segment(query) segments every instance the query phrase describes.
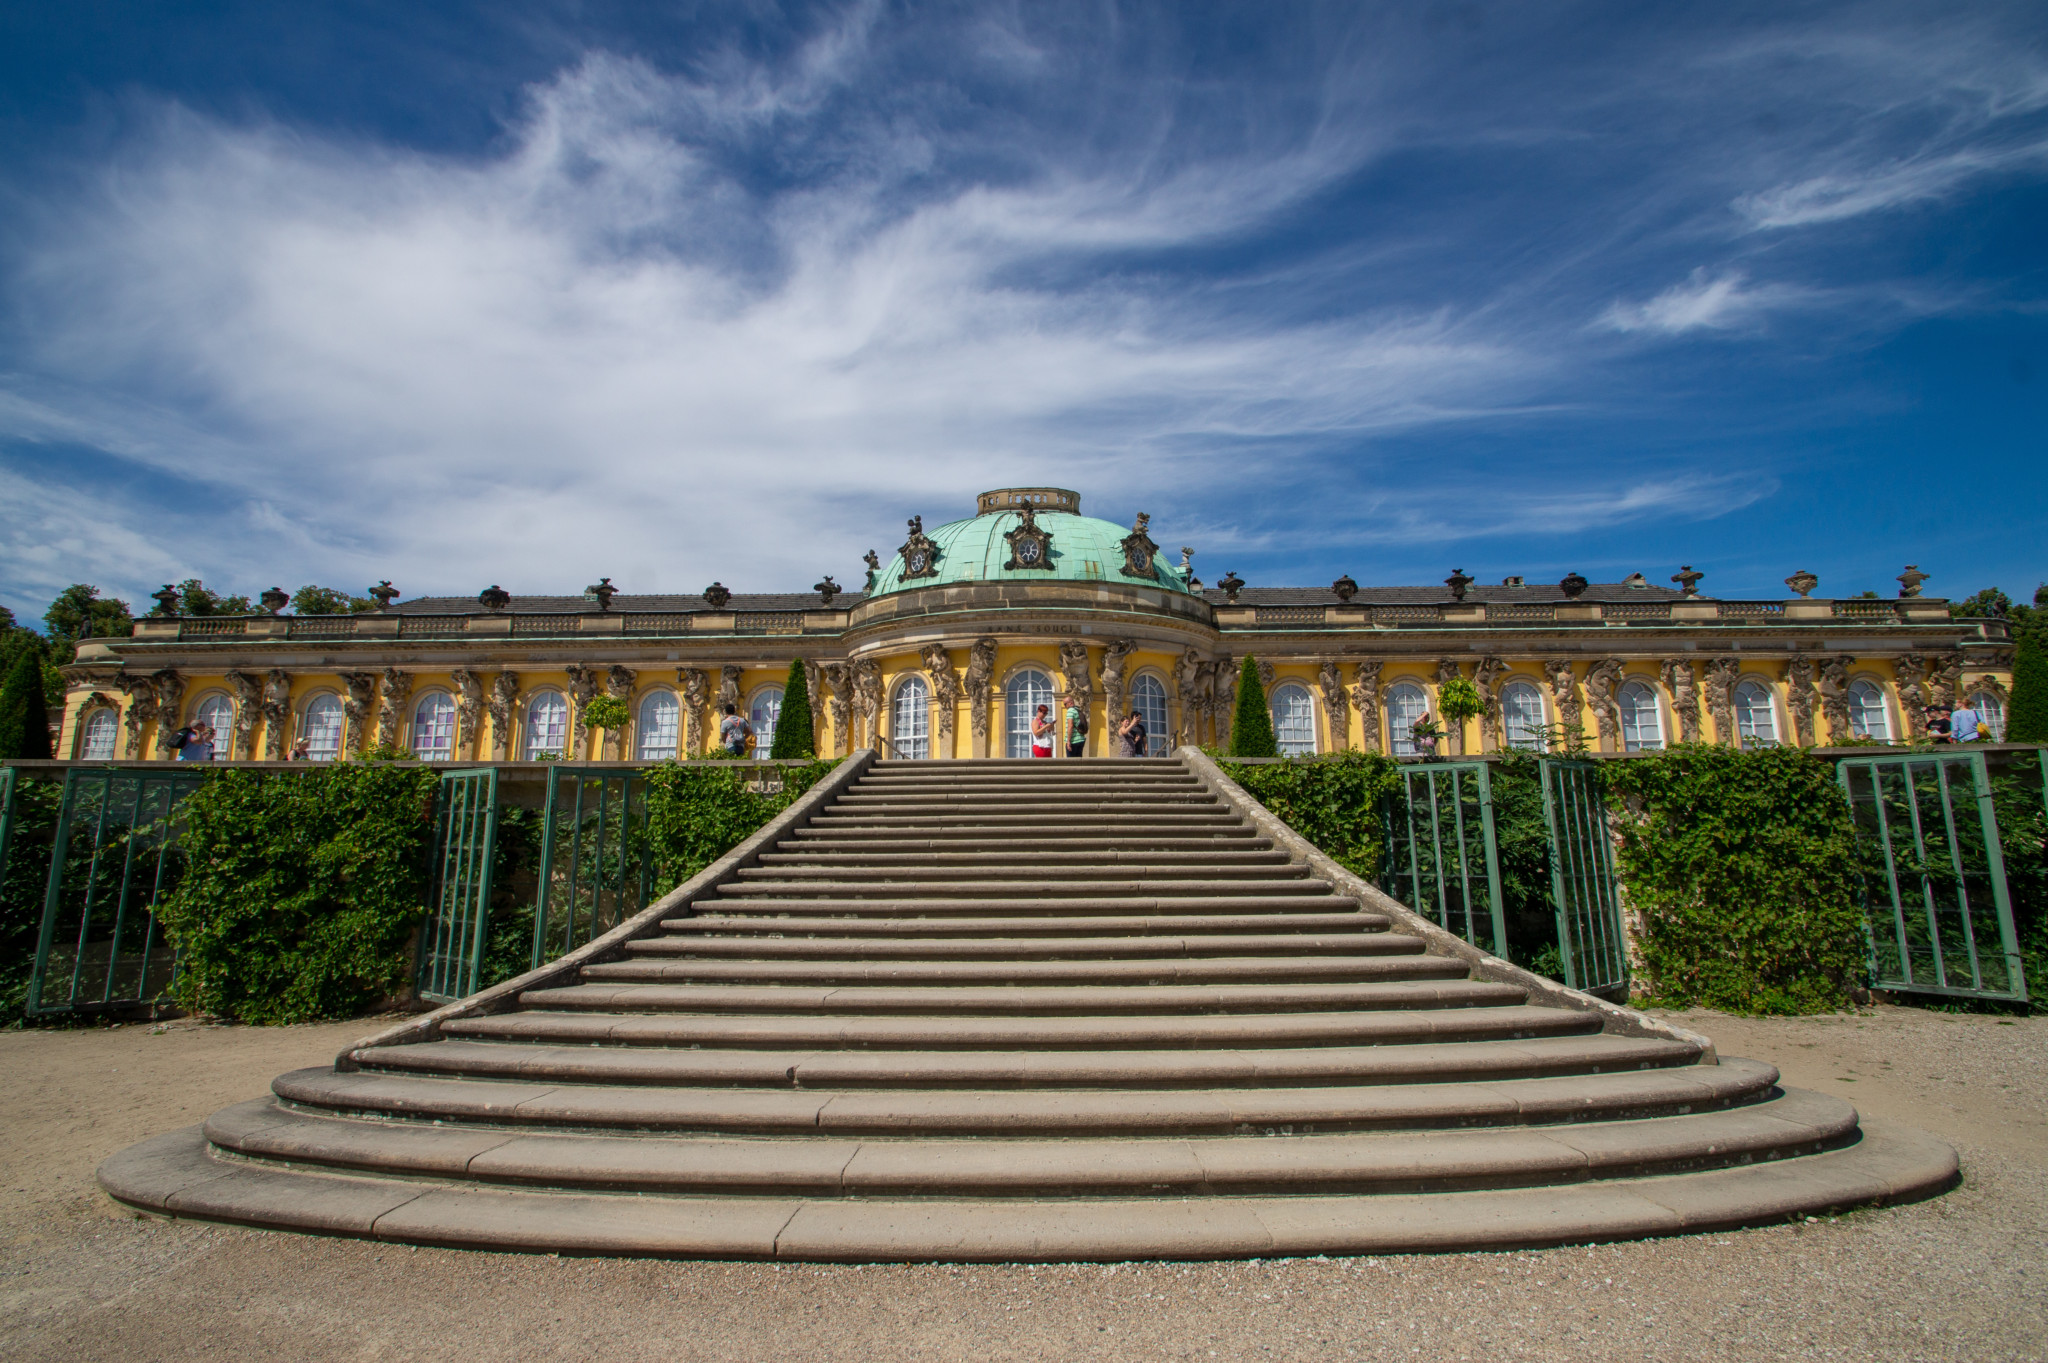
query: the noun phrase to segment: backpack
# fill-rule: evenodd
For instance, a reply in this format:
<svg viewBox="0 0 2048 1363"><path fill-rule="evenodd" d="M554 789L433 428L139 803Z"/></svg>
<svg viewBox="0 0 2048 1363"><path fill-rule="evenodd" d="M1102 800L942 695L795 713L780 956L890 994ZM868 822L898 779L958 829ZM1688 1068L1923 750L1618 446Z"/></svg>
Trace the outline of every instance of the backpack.
<svg viewBox="0 0 2048 1363"><path fill-rule="evenodd" d="M1089 731L1089 721L1087 711L1077 708L1074 712L1074 718L1070 726L1070 734L1074 736L1085 736Z"/></svg>
<svg viewBox="0 0 2048 1363"><path fill-rule="evenodd" d="M173 751L182 751L191 739L194 732L189 725L176 731L169 741L169 748Z"/></svg>

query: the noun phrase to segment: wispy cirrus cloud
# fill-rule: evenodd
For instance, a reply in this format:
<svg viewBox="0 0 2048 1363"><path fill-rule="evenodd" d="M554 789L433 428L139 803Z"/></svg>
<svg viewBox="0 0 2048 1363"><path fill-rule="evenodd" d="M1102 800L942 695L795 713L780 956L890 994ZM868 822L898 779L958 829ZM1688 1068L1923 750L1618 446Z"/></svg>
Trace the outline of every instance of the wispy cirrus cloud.
<svg viewBox="0 0 2048 1363"><path fill-rule="evenodd" d="M1767 310L1788 305L1802 292L1779 285L1750 286L1740 270L1711 274L1703 267L1694 270L1688 279L1640 303L1613 302L1601 315L1599 324L1615 331L1678 335L1701 330L1726 331L1755 324Z"/></svg>
<svg viewBox="0 0 2048 1363"><path fill-rule="evenodd" d="M1810 226L1947 198L1981 177L2034 170L2048 165L2048 138L2021 146L1995 150L1973 148L1886 164L1858 172L1830 172L1743 196L1735 200L1734 209L1758 229L1779 229Z"/></svg>

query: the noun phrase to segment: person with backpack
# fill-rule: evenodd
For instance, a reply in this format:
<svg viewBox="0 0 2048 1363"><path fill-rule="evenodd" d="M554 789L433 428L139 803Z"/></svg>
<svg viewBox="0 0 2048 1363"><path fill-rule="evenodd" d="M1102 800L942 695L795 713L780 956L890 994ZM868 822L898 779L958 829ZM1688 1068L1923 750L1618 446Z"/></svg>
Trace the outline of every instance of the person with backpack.
<svg viewBox="0 0 2048 1363"><path fill-rule="evenodd" d="M1089 722L1086 707L1076 699L1069 698L1064 716L1068 736L1067 757L1079 758L1084 755L1089 727Z"/></svg>
<svg viewBox="0 0 2048 1363"><path fill-rule="evenodd" d="M723 717L720 723L720 744L735 757L743 757L751 745L755 732L747 719L738 715L735 706L729 703L723 706Z"/></svg>
<svg viewBox="0 0 2048 1363"><path fill-rule="evenodd" d="M211 727L202 722L179 730L171 743L177 754L176 761L210 762L214 759L215 735Z"/></svg>
<svg viewBox="0 0 2048 1363"><path fill-rule="evenodd" d="M1950 741L1954 743L1966 743L1990 740L1990 730L1980 713L1966 700L1959 700L1949 717Z"/></svg>

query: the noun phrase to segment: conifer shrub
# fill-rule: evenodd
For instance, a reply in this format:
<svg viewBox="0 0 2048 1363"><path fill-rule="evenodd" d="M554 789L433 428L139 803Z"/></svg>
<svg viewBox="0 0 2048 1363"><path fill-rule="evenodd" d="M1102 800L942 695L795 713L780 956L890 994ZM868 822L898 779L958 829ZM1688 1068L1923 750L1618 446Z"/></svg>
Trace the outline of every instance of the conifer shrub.
<svg viewBox="0 0 2048 1363"><path fill-rule="evenodd" d="M2018 743L2048 743L2048 653L2044 653L2040 639L2031 633L2021 635L2017 645L2013 667L2013 684L2008 707L2005 740Z"/></svg>
<svg viewBox="0 0 2048 1363"><path fill-rule="evenodd" d="M1278 756L1276 735L1254 659L1248 655L1242 662L1236 692L1236 700L1228 750L1229 756L1242 758L1273 757Z"/></svg>
<svg viewBox="0 0 2048 1363"><path fill-rule="evenodd" d="M179 1005L200 1013L261 1025L353 1016L408 988L409 951L428 906L428 870L437 770L352 760L280 774L231 769L212 773L184 804L185 874L155 915L181 963L171 993Z"/></svg>
<svg viewBox="0 0 2048 1363"><path fill-rule="evenodd" d="M1640 917L1641 982L1657 1003L1755 1014L1803 1014L1845 1008L1866 972L1865 930L1854 828L1832 764L1792 746L1742 750L1707 744L1683 744L1650 756L1609 764L1605 770L1621 828L1616 868L1630 907Z"/></svg>
<svg viewBox="0 0 2048 1363"><path fill-rule="evenodd" d="M782 705L770 754L771 758L782 760L815 758L814 720L807 685L807 674L799 659L791 663L785 685Z"/></svg>
<svg viewBox="0 0 2048 1363"><path fill-rule="evenodd" d="M47 721L43 654L40 646L19 649L0 687L0 759L47 760L52 756Z"/></svg>

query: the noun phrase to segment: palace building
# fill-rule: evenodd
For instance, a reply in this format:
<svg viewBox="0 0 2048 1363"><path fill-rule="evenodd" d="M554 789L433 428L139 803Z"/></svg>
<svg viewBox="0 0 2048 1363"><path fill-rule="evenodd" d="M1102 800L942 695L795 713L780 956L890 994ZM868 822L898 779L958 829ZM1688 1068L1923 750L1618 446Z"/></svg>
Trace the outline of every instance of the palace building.
<svg viewBox="0 0 2048 1363"><path fill-rule="evenodd" d="M1458 570L1440 586L1252 587L1229 575L1210 587L1195 578L1188 549L1164 558L1142 513L1130 527L1085 516L1072 490L1013 487L981 494L974 515L925 530L919 517L888 561L870 551L865 590L842 592L829 576L807 593L631 596L603 581L579 595L516 598L493 586L476 597L399 599L386 583L373 613L302 617L278 614L284 593L265 593L269 613L191 618L160 611L138 620L132 637L83 640L68 679L60 757L169 760L174 731L202 719L218 731L220 759L284 759L301 740L316 761L381 746L436 760L656 760L702 753L714 740L723 703L749 713L767 755L792 659L805 665L821 755L880 744L885 755L952 758L1026 755L1034 707L1077 699L1089 711L1088 756L1113 752L1111 715L1141 711L1156 754L1178 744L1227 742L1240 658L1256 659L1283 753L1414 752L1409 729L1451 677L1469 678L1487 709L1449 738L1453 753L1541 747L1576 729L1596 751L1618 752L1679 742L1841 744L1912 739L1925 706L1968 697L1998 725L2010 679L2011 647L2002 621L1951 620L1946 601L1918 594L1925 575L1909 566L1896 599L1820 599L1812 573L1794 573L1789 599L1725 600L1705 594L1689 566L1661 587L1646 580L1479 583ZM601 694L624 700L632 719L622 731L591 728L585 707Z"/></svg>

